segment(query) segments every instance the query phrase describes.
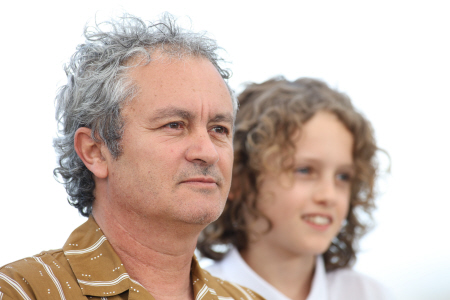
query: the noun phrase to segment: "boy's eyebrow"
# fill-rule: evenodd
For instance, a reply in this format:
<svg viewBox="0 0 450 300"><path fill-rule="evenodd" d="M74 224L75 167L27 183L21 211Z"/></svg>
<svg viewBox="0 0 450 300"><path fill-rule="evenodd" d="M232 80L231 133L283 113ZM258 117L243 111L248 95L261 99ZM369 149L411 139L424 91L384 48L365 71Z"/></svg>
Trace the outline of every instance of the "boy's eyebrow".
<svg viewBox="0 0 450 300"><path fill-rule="evenodd" d="M298 160L315 163L319 162L320 164L321 160L320 158L317 158L313 155L303 155L301 156L295 156L295 159ZM356 170L356 166L355 162L347 162L349 163L344 163L339 166L341 168L346 168L354 170Z"/></svg>

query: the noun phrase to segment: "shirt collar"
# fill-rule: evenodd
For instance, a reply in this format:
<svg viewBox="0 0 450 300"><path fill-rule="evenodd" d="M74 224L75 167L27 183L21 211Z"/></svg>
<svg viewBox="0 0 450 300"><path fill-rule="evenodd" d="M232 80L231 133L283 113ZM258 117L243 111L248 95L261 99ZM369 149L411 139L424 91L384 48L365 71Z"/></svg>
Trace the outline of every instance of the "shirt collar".
<svg viewBox="0 0 450 300"><path fill-rule="evenodd" d="M234 281L255 291L267 299L288 300L290 299L287 297L271 285L251 268L245 261L240 254L236 248L232 247L229 252L220 263L226 271L227 276L224 277L228 279L226 280Z"/></svg>
<svg viewBox="0 0 450 300"><path fill-rule="evenodd" d="M314 274L311 286L310 292L306 300L311 300L328 299L328 289L326 273L323 258L320 254L316 259L316 262Z"/></svg>
<svg viewBox="0 0 450 300"><path fill-rule="evenodd" d="M247 264L240 255L237 249L233 247L225 257L221 263L226 270L227 276L234 276L235 281L256 291L268 299L284 299L288 300L289 298L276 289L261 277L252 269ZM315 300L328 299L328 289L326 272L323 259L321 255L316 257L316 264L312 282L310 292L306 300Z"/></svg>
<svg viewBox="0 0 450 300"><path fill-rule="evenodd" d="M146 289L136 281L132 279L126 271L121 261L99 227L91 215L88 220L78 228L74 230L63 247L63 251L74 274L77 280L83 295L87 296L106 297L117 295L129 290L131 295L138 295L142 296L147 295L144 299L153 298ZM209 285L212 277L201 268L194 254L192 259L191 268L191 276L193 287L194 295L203 295L208 294L209 299L218 299L214 290Z"/></svg>
<svg viewBox="0 0 450 300"><path fill-rule="evenodd" d="M88 220L78 228L74 230L63 247L64 253L77 279L83 295L89 295L99 297L111 296L119 294L139 284L135 281L131 280L122 263L105 236L91 215Z"/></svg>

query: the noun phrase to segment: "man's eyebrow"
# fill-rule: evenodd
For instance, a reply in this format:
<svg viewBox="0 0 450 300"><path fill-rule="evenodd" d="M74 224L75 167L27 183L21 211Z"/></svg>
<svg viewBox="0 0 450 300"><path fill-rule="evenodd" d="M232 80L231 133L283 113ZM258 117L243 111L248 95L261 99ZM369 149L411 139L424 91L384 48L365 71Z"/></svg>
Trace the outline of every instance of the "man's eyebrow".
<svg viewBox="0 0 450 300"><path fill-rule="evenodd" d="M228 114L228 113L226 114L218 114L214 116L215 117L211 119L210 122L222 122L229 123L233 128L234 122L234 118L232 114Z"/></svg>
<svg viewBox="0 0 450 300"><path fill-rule="evenodd" d="M189 111L175 107L164 107L166 108L157 109L153 114L153 118L152 116L151 121L157 121L163 119L174 117L180 117L183 119L191 119L194 117L193 116Z"/></svg>
<svg viewBox="0 0 450 300"><path fill-rule="evenodd" d="M153 122L173 117L179 117L185 120L192 120L195 116L190 112L186 110L175 107L167 107L158 109L153 113L153 117L150 120ZM218 114L213 117L209 122L222 122L229 123L232 129L234 126L234 116L230 113L223 114Z"/></svg>

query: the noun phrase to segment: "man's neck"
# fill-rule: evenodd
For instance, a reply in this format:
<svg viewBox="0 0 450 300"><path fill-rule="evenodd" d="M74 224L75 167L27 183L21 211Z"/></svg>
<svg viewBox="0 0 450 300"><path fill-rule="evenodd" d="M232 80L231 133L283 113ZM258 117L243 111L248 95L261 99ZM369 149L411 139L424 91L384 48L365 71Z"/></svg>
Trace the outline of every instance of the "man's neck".
<svg viewBox="0 0 450 300"><path fill-rule="evenodd" d="M189 226L162 225L165 223L156 221L143 223L139 216L128 216L124 217L103 209L94 207L93 216L121 260L130 277L137 281L146 288L156 300L177 299L194 299L190 274L192 258L195 248L198 235L201 229L194 228L189 230Z"/></svg>

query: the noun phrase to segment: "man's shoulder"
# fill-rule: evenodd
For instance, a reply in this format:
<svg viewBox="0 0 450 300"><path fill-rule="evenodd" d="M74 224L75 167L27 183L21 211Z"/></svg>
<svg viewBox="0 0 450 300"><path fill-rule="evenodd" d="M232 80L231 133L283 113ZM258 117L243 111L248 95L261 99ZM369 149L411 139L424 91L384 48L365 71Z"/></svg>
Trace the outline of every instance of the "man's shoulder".
<svg viewBox="0 0 450 300"><path fill-rule="evenodd" d="M67 285L76 284L76 280L73 276L62 249L44 251L36 255L18 260L0 267L0 295L5 295L6 299L32 299L59 299L59 291L63 283Z"/></svg>
<svg viewBox="0 0 450 300"><path fill-rule="evenodd" d="M25 274L33 270L34 268L39 267L46 263L51 262L56 265L58 261L66 262L64 253L62 249L55 249L51 250L43 251L38 254L28 257L12 262L0 267L0 272L4 273L5 272L20 272Z"/></svg>

